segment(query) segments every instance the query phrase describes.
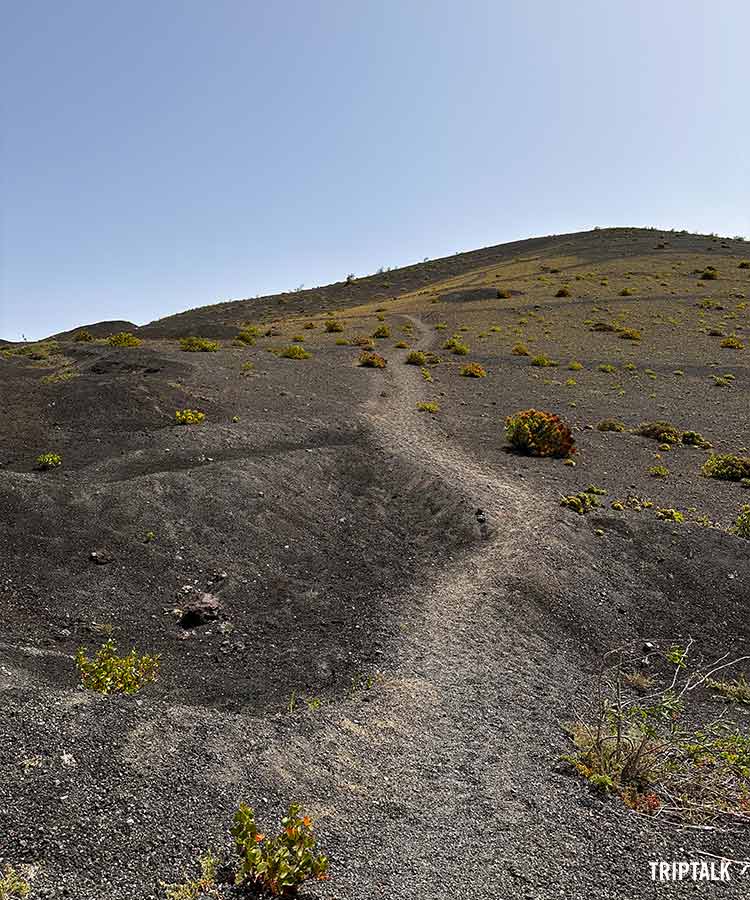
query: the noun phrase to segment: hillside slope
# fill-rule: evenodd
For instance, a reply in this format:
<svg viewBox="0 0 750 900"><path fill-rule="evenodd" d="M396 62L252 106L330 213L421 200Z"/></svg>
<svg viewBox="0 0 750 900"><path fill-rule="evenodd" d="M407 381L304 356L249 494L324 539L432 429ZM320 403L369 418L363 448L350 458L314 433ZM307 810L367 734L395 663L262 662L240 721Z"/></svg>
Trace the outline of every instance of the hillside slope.
<svg viewBox="0 0 750 900"><path fill-rule="evenodd" d="M332 881L306 888L304 896L338 898L628 898L675 896L672 886L651 883L650 860L747 856L747 821L729 830L679 829L665 815L642 815L562 768L559 759L573 748L564 727L577 714L604 652L627 642L665 647L690 640L705 659L749 653L750 543L731 529L750 494L739 482L704 477L700 470L712 452L749 456L750 248L736 240L635 229L614 229L517 242L308 291L209 306L133 329L140 346L110 347L100 329L90 343L63 338L0 354L0 585L4 628L0 648L0 862L35 865L34 896L135 900L164 896L158 881L177 881L207 846L228 850L227 827L239 799L252 804L267 827L294 798L311 810L332 863ZM122 650L161 653L161 677L133 697L101 696L81 688L72 656L80 645L92 652L110 634ZM570 421L577 444L576 465L506 452L504 417L530 407L552 410ZM219 618L199 627L182 627L179 611L204 591L220 601ZM656 420L702 436L700 444L655 440L637 433L639 424ZM748 726L747 706L719 707L705 690L696 701L699 722L722 712ZM584 516L560 505L560 497L598 486L599 506ZM192 335L219 341L213 352L184 352L178 340ZM356 364L368 341L387 364L380 370ZM44 451L60 454L63 465L41 472L34 461ZM179 426L175 410L203 411L202 425ZM716 896L715 884L690 884L690 896ZM744 897L747 885L721 885L724 897ZM484 378L462 377L467 361L484 367ZM280 355L289 346L305 347L308 359ZM606 419L623 430L599 430Z"/></svg>

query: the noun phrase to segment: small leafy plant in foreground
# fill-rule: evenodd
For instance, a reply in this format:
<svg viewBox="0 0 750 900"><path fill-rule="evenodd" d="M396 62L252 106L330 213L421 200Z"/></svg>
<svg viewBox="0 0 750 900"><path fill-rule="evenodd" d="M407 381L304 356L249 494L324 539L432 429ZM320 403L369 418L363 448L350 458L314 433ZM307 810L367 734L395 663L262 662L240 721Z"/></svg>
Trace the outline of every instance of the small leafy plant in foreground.
<svg viewBox="0 0 750 900"><path fill-rule="evenodd" d="M198 878L178 884L162 884L167 900L199 900L206 897L220 897L219 890L216 880L219 866L219 859L208 851L199 857L200 874Z"/></svg>
<svg viewBox="0 0 750 900"><path fill-rule="evenodd" d="M570 427L558 416L550 412L533 409L528 409L507 417L505 427L507 440L514 449L522 453L546 457L571 457L575 452L575 443Z"/></svg>
<svg viewBox="0 0 750 900"><path fill-rule="evenodd" d="M741 537L750 540L750 504L744 504L741 508L735 524L735 532Z"/></svg>
<svg viewBox="0 0 750 900"><path fill-rule="evenodd" d="M199 410L196 410L187 408L185 409L175 411L175 419L177 424L182 425L190 425L201 424L205 419L205 413Z"/></svg>
<svg viewBox="0 0 750 900"><path fill-rule="evenodd" d="M313 832L313 823L310 817L304 814L300 804L291 804L287 814L281 821L281 831L276 837L269 839L256 828L254 810L242 802L235 814L231 831L240 863L235 878L235 884L244 884L267 891L274 896L286 897L294 895L301 884L311 879L324 880L328 877L328 858L322 854L316 853L317 842Z"/></svg>
<svg viewBox="0 0 750 900"><path fill-rule="evenodd" d="M79 648L74 658L84 687L102 694L118 693L133 694L157 678L160 662L160 655L147 655L139 656L133 648L127 656L118 657L115 642L110 638L101 646L92 659L88 658L83 648Z"/></svg>
<svg viewBox="0 0 750 900"><path fill-rule="evenodd" d="M35 460L38 468L42 470L49 470L49 469L61 466L62 462L62 458L59 454L52 452L46 452L39 455Z"/></svg>

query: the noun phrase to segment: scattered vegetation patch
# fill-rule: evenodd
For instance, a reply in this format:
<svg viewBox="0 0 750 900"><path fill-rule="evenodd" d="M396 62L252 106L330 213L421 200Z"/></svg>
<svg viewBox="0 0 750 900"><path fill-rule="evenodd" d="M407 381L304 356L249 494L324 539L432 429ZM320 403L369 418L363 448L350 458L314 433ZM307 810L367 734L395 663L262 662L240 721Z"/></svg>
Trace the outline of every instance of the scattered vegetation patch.
<svg viewBox="0 0 750 900"><path fill-rule="evenodd" d="M237 334L237 340L248 346L254 346L256 342L256 338L260 335L260 329L254 326L246 326ZM182 349L186 349L184 346Z"/></svg>
<svg viewBox="0 0 750 900"><path fill-rule="evenodd" d="M558 362L550 358L544 354L540 354L535 357L531 359L531 365L538 367L555 367L559 365Z"/></svg>
<svg viewBox="0 0 750 900"><path fill-rule="evenodd" d="M343 323L336 319L330 319L325 323L324 330L327 333L338 333L344 331L344 327Z"/></svg>
<svg viewBox="0 0 750 900"><path fill-rule="evenodd" d="M511 446L518 452L544 457L569 458L575 453L575 443L570 427L558 416L550 412L533 409L528 409L507 417L505 424L506 437Z"/></svg>
<svg viewBox="0 0 750 900"><path fill-rule="evenodd" d="M598 365L598 370L603 373L608 374L612 374L616 372L616 367L611 364L606 363Z"/></svg>
<svg viewBox="0 0 750 900"><path fill-rule="evenodd" d="M667 467L661 465L657 465L649 468L648 473L650 477L663 478L668 477L670 473Z"/></svg>
<svg viewBox="0 0 750 900"><path fill-rule="evenodd" d="M736 481L741 481L746 478L750 478L750 457L742 457L730 454L712 454L701 467L701 471L705 476L721 480Z"/></svg>
<svg viewBox="0 0 750 900"><path fill-rule="evenodd" d="M364 352L359 355L358 364L362 367L377 368L381 369L386 367L386 360L379 354L372 352Z"/></svg>
<svg viewBox="0 0 750 900"><path fill-rule="evenodd" d="M485 369L479 363L471 362L461 367L460 371L460 375L465 377L480 378L486 377L487 373Z"/></svg>
<svg viewBox="0 0 750 900"><path fill-rule="evenodd" d="M711 266L707 266L700 274L701 280L717 280L719 277L719 272L715 267Z"/></svg>
<svg viewBox="0 0 750 900"><path fill-rule="evenodd" d="M175 411L175 420L178 425L194 425L201 424L205 419L205 413L199 410L196 410L187 408L185 409Z"/></svg>
<svg viewBox="0 0 750 900"><path fill-rule="evenodd" d="M74 342L92 342L94 339L93 335L89 331L85 329L80 329L73 337Z"/></svg>
<svg viewBox="0 0 750 900"><path fill-rule="evenodd" d="M434 414L438 413L440 408L438 402L419 402L416 406L417 410L424 412L428 412Z"/></svg>
<svg viewBox="0 0 750 900"><path fill-rule="evenodd" d="M373 336L374 338L381 339L389 338L391 335L390 328L385 324L381 325L374 331Z"/></svg>
<svg viewBox="0 0 750 900"><path fill-rule="evenodd" d="M111 346L121 348L134 348L140 346L142 341L130 332L120 332L110 335L107 339L107 343Z"/></svg>
<svg viewBox="0 0 750 900"><path fill-rule="evenodd" d="M443 344L443 349L448 350L457 355L467 355L469 352L469 347L462 340L460 334L455 334Z"/></svg>
<svg viewBox="0 0 750 900"><path fill-rule="evenodd" d="M518 356L529 356L530 352L525 344L521 342L516 342L511 349L511 354Z"/></svg>
<svg viewBox="0 0 750 900"><path fill-rule="evenodd" d="M180 339L179 344L181 350L185 352L215 352L219 350L219 346L218 342L194 336L189 336ZM244 334L248 335L248 332L240 332L240 335ZM254 336L250 344L254 342ZM246 339L245 344L250 342ZM243 339L238 336L241 341Z"/></svg>
<svg viewBox="0 0 750 900"><path fill-rule="evenodd" d="M658 508L656 511L657 518L668 521L672 521L678 523L684 523L684 514L680 511L674 508Z"/></svg>
<svg viewBox="0 0 750 900"><path fill-rule="evenodd" d="M133 648L127 656L118 657L116 644L110 638L101 646L92 659L88 658L83 648L78 649L75 659L83 686L96 692L106 694L116 693L133 694L156 679L160 664L160 655L147 655L139 656Z"/></svg>
<svg viewBox="0 0 750 900"><path fill-rule="evenodd" d="M636 293L632 288L626 287L619 291L619 296L626 297L632 296Z"/></svg>
<svg viewBox="0 0 750 900"><path fill-rule="evenodd" d="M37 457L35 461L38 468L42 470L47 470L61 466L62 462L62 456L53 452L45 452Z"/></svg>
<svg viewBox="0 0 750 900"><path fill-rule="evenodd" d="M659 421L641 423L636 430L636 434L667 444L676 444L681 442L681 438L682 432L669 422Z"/></svg>
<svg viewBox="0 0 750 900"><path fill-rule="evenodd" d="M578 493L561 497L560 504L562 506L571 509L580 515L584 515L593 509L601 505L598 497L599 491L589 488Z"/></svg>
<svg viewBox="0 0 750 900"><path fill-rule="evenodd" d="M640 341L642 338L642 333L640 330L632 328L621 328L618 333L619 338L632 341Z"/></svg>
<svg viewBox="0 0 750 900"><path fill-rule="evenodd" d="M720 343L721 348L727 349L744 350L745 346L741 339L735 335L731 335L724 338Z"/></svg>
<svg viewBox="0 0 750 900"><path fill-rule="evenodd" d="M597 430L601 432L624 432L626 427L622 422L612 419L599 421L596 426Z"/></svg>
<svg viewBox="0 0 750 900"><path fill-rule="evenodd" d="M311 358L312 354L304 349L303 347L297 344L291 344L281 349L277 352L277 356L295 360L303 360Z"/></svg>
<svg viewBox="0 0 750 900"><path fill-rule="evenodd" d="M427 359L425 352L415 350L410 352L407 356L405 362L406 364L420 366L425 366Z"/></svg>
<svg viewBox="0 0 750 900"><path fill-rule="evenodd" d="M740 675L736 680L709 680L708 683L711 688L716 691L720 698L729 702L735 702L750 705L750 682L747 681L744 675Z"/></svg>

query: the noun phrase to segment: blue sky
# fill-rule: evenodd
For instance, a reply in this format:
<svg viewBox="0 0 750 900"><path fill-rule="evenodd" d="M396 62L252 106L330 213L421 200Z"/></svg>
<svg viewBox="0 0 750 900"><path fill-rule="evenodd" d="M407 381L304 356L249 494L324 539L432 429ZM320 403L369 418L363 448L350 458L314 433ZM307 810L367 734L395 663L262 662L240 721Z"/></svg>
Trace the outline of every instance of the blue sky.
<svg viewBox="0 0 750 900"><path fill-rule="evenodd" d="M746 0L546 0L502 2L404 0L259 3L228 0L131 0L125 3L2 1L0 80L3 86L0 263L0 337L29 339L102 319L128 319L139 324L173 312L222 300L321 284L357 274L524 237L613 225L652 225L750 237L750 116L748 112L750 5Z"/></svg>

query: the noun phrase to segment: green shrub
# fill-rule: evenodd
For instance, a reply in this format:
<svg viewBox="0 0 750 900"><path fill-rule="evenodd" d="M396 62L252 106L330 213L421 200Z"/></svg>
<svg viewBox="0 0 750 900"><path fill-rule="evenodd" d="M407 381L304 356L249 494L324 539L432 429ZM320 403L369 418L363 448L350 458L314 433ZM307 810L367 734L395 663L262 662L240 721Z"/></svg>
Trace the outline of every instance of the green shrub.
<svg viewBox="0 0 750 900"><path fill-rule="evenodd" d="M507 417L505 425L507 440L515 450L527 454L548 457L569 458L575 453L575 443L570 427L556 415L549 412L529 409Z"/></svg>
<svg viewBox="0 0 750 900"><path fill-rule="evenodd" d="M255 346L258 330L254 328L248 328L240 331L237 335L236 339L247 346ZM181 349L189 349L184 347ZM187 338L182 340L188 340Z"/></svg>
<svg viewBox="0 0 750 900"><path fill-rule="evenodd" d="M703 448L710 448L711 444L707 441L701 433L693 431L684 431L681 436L681 440L684 445L691 446L695 446Z"/></svg>
<svg viewBox="0 0 750 900"><path fill-rule="evenodd" d="M73 337L74 342L92 342L94 339L93 335L86 329L80 329Z"/></svg>
<svg viewBox="0 0 750 900"><path fill-rule="evenodd" d="M325 324L324 329L326 333L336 333L344 331L344 326L339 320L335 319L329 319Z"/></svg>
<svg viewBox="0 0 750 900"><path fill-rule="evenodd" d="M640 341L642 338L642 333L640 330L632 328L623 328L619 330L619 338L627 340L636 341Z"/></svg>
<svg viewBox="0 0 750 900"><path fill-rule="evenodd" d="M425 366L427 359L426 354L421 351L414 350L409 353L406 358L405 363L410 365Z"/></svg>
<svg viewBox="0 0 750 900"><path fill-rule="evenodd" d="M179 343L181 351L190 352L216 352L220 349L218 342L194 336L189 336L180 339ZM238 339L246 343L254 343L254 335L252 335L252 341L247 340L243 340L242 335L250 336L249 331L243 331L238 335Z"/></svg>
<svg viewBox="0 0 750 900"><path fill-rule="evenodd" d="M434 414L438 412L440 408L438 402L418 402L416 406L417 410L427 412Z"/></svg>
<svg viewBox="0 0 750 900"><path fill-rule="evenodd" d="M293 344L283 348L277 352L277 356L296 360L303 360L311 358L312 354L307 351L301 346Z"/></svg>
<svg viewBox="0 0 750 900"><path fill-rule="evenodd" d="M648 472L649 476L653 477L662 478L668 477L670 473L667 467L660 465L649 467Z"/></svg>
<svg viewBox="0 0 750 900"><path fill-rule="evenodd" d="M0 900L24 900L30 895L31 887L30 882L18 872L15 868L6 863L0 875Z"/></svg>
<svg viewBox="0 0 750 900"><path fill-rule="evenodd" d="M75 657L77 667L84 687L103 694L118 693L133 694L149 683L153 682L157 677L160 663L160 655L150 655L138 656L134 648L127 656L118 657L116 646L111 638L101 646L92 659L88 658L83 648L79 648Z"/></svg>
<svg viewBox="0 0 750 900"><path fill-rule="evenodd" d="M735 335L730 335L722 340L720 343L721 348L727 349L744 350L746 345Z"/></svg>
<svg viewBox="0 0 750 900"><path fill-rule="evenodd" d="M560 501L560 505L573 510L580 515L584 515L600 505L599 501L594 491L587 490L574 494L563 496Z"/></svg>
<svg viewBox="0 0 750 900"><path fill-rule="evenodd" d="M460 334L455 334L443 344L443 349L449 350L456 355L467 355L469 351L468 345L464 344Z"/></svg>
<svg viewBox="0 0 750 900"><path fill-rule="evenodd" d="M673 508L660 508L656 510L657 518L664 520L680 523L684 522L684 514L678 510Z"/></svg>
<svg viewBox="0 0 750 900"><path fill-rule="evenodd" d="M568 365L568 369L572 371L579 371L583 369L583 364L576 360L571 360Z"/></svg>
<svg viewBox="0 0 750 900"><path fill-rule="evenodd" d="M52 452L47 452L39 455L36 459L36 463L39 469L44 470L49 470L49 469L61 466L62 462L62 458L59 454Z"/></svg>
<svg viewBox="0 0 750 900"><path fill-rule="evenodd" d="M190 425L201 424L205 419L205 413L199 410L195 410L187 408L185 409L175 411L175 420L178 425Z"/></svg>
<svg viewBox="0 0 750 900"><path fill-rule="evenodd" d="M120 332L109 336L106 341L110 346L124 348L132 348L140 346L142 341L130 332Z"/></svg>
<svg viewBox="0 0 750 900"><path fill-rule="evenodd" d="M511 349L511 354L518 356L529 356L530 352L525 344L521 342L517 342Z"/></svg>
<svg viewBox="0 0 750 900"><path fill-rule="evenodd" d="M461 367L460 371L460 375L465 377L480 378L486 377L486 371L479 363L471 362Z"/></svg>
<svg viewBox="0 0 750 900"><path fill-rule="evenodd" d="M367 336L359 335L352 339L351 343L356 346L365 348L370 349L374 347L374 343L373 339Z"/></svg>
<svg viewBox="0 0 750 900"><path fill-rule="evenodd" d="M389 338L391 334L390 329L386 324L382 324L373 333L373 337L378 339L382 339Z"/></svg>
<svg viewBox="0 0 750 900"><path fill-rule="evenodd" d="M378 368L385 368L386 364L386 360L379 354L371 352L364 352L359 355L358 364L363 367Z"/></svg>
<svg viewBox="0 0 750 900"><path fill-rule="evenodd" d="M313 821L303 813L300 804L291 804L288 813L281 821L281 831L276 837L269 839L258 831L253 809L242 803L235 814L231 831L240 861L234 884L269 892L274 896L287 897L296 895L298 886L310 879L325 880L328 876L328 859L323 855L315 852L317 842L313 833Z"/></svg>
<svg viewBox="0 0 750 900"><path fill-rule="evenodd" d="M641 423L636 430L636 434L659 441L660 443L673 444L681 443L682 432L669 422L658 421Z"/></svg>
<svg viewBox="0 0 750 900"><path fill-rule="evenodd" d="M242 364L241 370L241 374L244 376L250 375L255 368L255 365L253 361L248 360Z"/></svg>
<svg viewBox="0 0 750 900"><path fill-rule="evenodd" d="M722 480L739 481L745 478L750 478L750 457L744 457L728 454L712 454L702 466L701 471L706 476Z"/></svg>
<svg viewBox="0 0 750 900"><path fill-rule="evenodd" d="M541 354L531 359L531 365L538 367L555 367L560 364L556 361L551 359L544 354Z"/></svg>
<svg viewBox="0 0 750 900"><path fill-rule="evenodd" d="M735 526L736 533L742 537L750 540L750 504L744 504L741 508Z"/></svg>
<svg viewBox="0 0 750 900"><path fill-rule="evenodd" d="M634 291L634 290L628 287L626 287L621 290L620 289L619 295L624 297L633 296L635 292Z"/></svg>
<svg viewBox="0 0 750 900"><path fill-rule="evenodd" d="M611 364L605 363L598 366L598 371L607 374L612 374L616 372L616 367Z"/></svg>
<svg viewBox="0 0 750 900"><path fill-rule="evenodd" d="M607 420L603 420L598 423L596 427L599 432L625 432L625 427L624 423L611 419Z"/></svg>

